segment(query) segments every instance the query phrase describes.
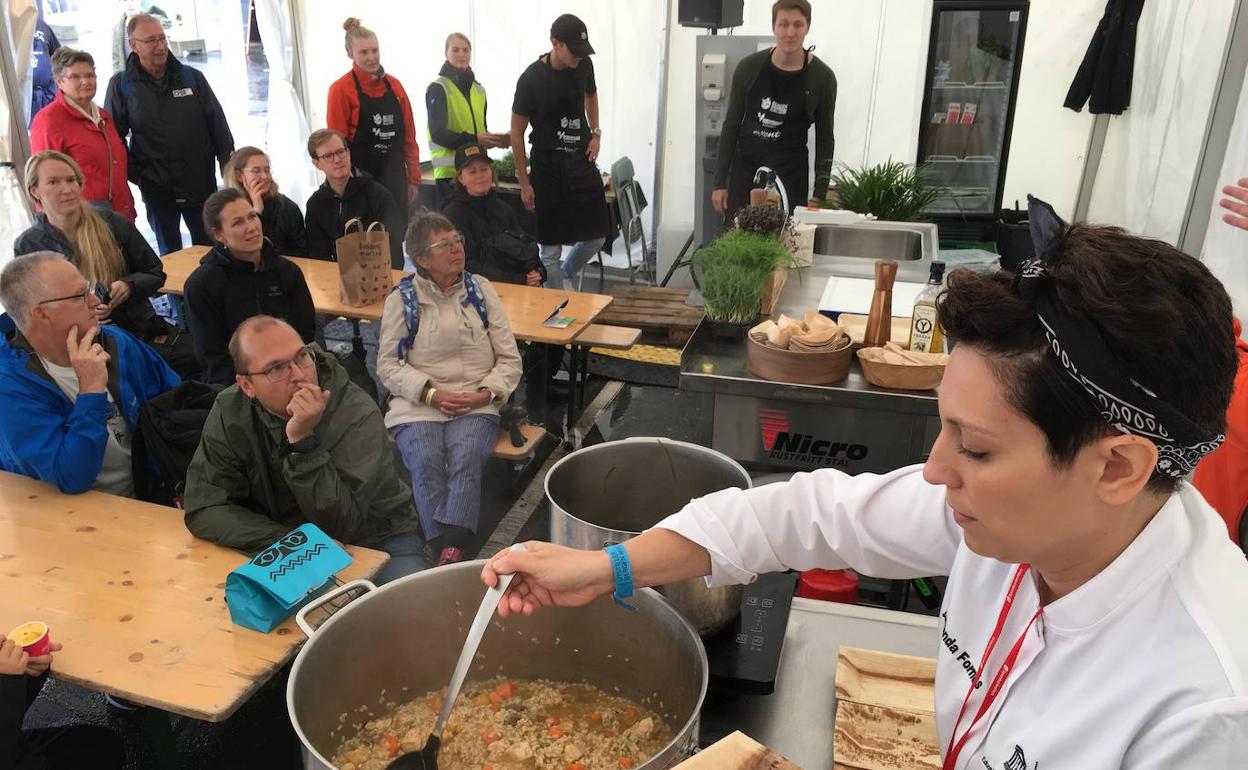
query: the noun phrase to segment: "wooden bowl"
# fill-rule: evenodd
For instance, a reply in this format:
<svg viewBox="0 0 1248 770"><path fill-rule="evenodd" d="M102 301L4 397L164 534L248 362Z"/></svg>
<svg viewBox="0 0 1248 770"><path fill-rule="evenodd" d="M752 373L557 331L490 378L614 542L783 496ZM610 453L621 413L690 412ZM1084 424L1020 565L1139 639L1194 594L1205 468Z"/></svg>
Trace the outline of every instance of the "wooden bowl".
<svg viewBox="0 0 1248 770"><path fill-rule="evenodd" d="M928 390L937 388L942 380L945 365L917 365L887 363L876 358L878 347L858 349L857 355L865 377L869 383L883 388L913 390Z"/></svg>
<svg viewBox="0 0 1248 770"><path fill-rule="evenodd" d="M754 375L764 379L789 383L819 385L840 382L848 376L852 353L849 337L842 338L842 347L827 352L798 352L773 348L758 342L747 334L747 368Z"/></svg>

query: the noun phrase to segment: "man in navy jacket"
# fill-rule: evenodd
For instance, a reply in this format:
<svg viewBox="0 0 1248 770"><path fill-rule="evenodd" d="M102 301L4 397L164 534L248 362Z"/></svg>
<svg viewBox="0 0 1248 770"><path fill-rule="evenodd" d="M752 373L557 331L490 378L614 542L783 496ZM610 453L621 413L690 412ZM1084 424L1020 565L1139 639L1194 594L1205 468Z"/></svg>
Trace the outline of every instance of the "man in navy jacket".
<svg viewBox="0 0 1248 770"><path fill-rule="evenodd" d="M95 309L100 302L93 289L74 265L55 252L40 252L15 258L0 273L0 303L8 313L0 317L0 469L53 483L64 493L77 493L92 489L133 497L134 481L130 449L131 437L138 428L139 410L148 400L178 385L178 377L155 351L122 329L97 324Z"/></svg>

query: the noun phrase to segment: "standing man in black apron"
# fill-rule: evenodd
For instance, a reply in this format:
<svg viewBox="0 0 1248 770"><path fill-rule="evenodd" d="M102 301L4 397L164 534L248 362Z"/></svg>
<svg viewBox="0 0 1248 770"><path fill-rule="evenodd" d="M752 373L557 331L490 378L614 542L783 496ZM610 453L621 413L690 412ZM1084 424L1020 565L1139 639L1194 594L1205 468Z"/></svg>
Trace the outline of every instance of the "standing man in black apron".
<svg viewBox="0 0 1248 770"><path fill-rule="evenodd" d="M808 130L813 123L816 133L814 199L823 199L827 192L834 151L833 121L837 86L833 71L803 45L811 24L811 6L807 0L779 0L771 7L776 47L744 57L733 74L728 107L720 139L712 201L715 210L730 224L738 209L747 205L756 170L765 165L777 173L787 192L791 210L804 203L809 191Z"/></svg>
<svg viewBox="0 0 1248 770"><path fill-rule="evenodd" d="M589 57L593 52L584 23L573 14L558 16L551 28L551 51L530 64L518 80L513 103L511 127L511 143L524 206L536 213L538 241L550 288L562 288L565 280L573 280L604 243L609 226L607 206L601 176L596 164L601 142L600 114L593 65ZM526 168L525 131L531 125L532 152L526 163L531 164L531 172ZM564 254L563 245L572 245Z"/></svg>
<svg viewBox="0 0 1248 770"><path fill-rule="evenodd" d="M354 167L367 173L391 192L401 216L401 232L406 229L409 204L416 200L421 178L419 153L411 104L403 86L394 76L386 74L381 66L378 40L374 32L362 26L359 19L349 18L344 22L346 50L353 63L351 70L332 84L328 94L327 127L338 131L347 137Z"/></svg>

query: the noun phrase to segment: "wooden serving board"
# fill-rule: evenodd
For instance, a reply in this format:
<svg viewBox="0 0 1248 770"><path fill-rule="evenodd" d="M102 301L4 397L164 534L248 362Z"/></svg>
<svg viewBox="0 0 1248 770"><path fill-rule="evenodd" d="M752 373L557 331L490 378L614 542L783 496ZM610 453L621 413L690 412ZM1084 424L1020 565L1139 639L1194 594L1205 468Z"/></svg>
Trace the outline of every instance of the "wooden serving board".
<svg viewBox="0 0 1248 770"><path fill-rule="evenodd" d="M676 766L676 770L802 770L798 766L737 730Z"/></svg>
<svg viewBox="0 0 1248 770"><path fill-rule="evenodd" d="M643 342L659 345L680 346L688 340L704 315L704 307L687 305L689 290L684 289L629 285L612 288L609 293L615 300L594 320L599 323L642 329Z"/></svg>
<svg viewBox="0 0 1248 770"><path fill-rule="evenodd" d="M867 323L867 316L858 314L842 313L838 316L837 321L850 337L855 348L862 347ZM911 321L910 317L892 317L890 340L904 347L908 347L910 333Z"/></svg>
<svg viewBox="0 0 1248 770"><path fill-rule="evenodd" d="M939 770L941 763L934 713L935 660L842 646L839 650L835 683L837 702L835 725L834 750L837 770Z"/></svg>

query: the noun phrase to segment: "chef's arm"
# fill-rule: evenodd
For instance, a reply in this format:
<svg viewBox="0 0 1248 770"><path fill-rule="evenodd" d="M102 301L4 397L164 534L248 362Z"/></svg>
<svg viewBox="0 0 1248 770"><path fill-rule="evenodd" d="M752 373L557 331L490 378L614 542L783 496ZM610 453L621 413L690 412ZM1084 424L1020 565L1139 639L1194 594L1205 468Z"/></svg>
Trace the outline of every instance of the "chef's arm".
<svg viewBox="0 0 1248 770"><path fill-rule="evenodd" d="M585 106L590 130L600 127L599 99L596 92L585 97Z"/></svg>
<svg viewBox="0 0 1248 770"><path fill-rule="evenodd" d="M516 177L521 186L529 184L529 178L525 145L525 133L529 124L529 120L527 116L517 114L513 112L511 119L511 127L510 134Z"/></svg>

